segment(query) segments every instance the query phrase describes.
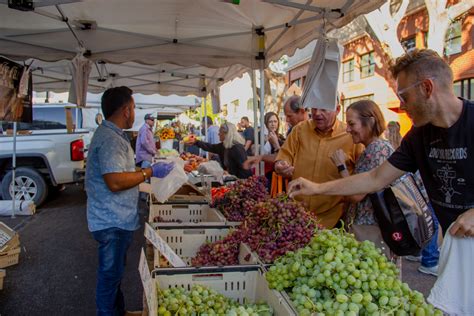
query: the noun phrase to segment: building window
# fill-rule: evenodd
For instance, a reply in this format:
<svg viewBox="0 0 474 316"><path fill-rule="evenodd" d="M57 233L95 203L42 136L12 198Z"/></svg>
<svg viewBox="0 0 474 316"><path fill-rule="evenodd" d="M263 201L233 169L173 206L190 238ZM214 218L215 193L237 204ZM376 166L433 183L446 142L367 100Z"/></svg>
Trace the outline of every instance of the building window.
<svg viewBox="0 0 474 316"><path fill-rule="evenodd" d="M454 92L456 96L461 97L467 99L473 99L474 97L474 78L468 78L470 79L465 79L454 82L453 86L454 88Z"/></svg>
<svg viewBox="0 0 474 316"><path fill-rule="evenodd" d="M294 80L292 84L294 84L299 87L301 88L301 80L302 82L301 78L297 78L299 79Z"/></svg>
<svg viewBox="0 0 474 316"><path fill-rule="evenodd" d="M373 76L375 72L374 52L370 52L370 53L362 55L361 58L361 78L365 78L371 76Z"/></svg>
<svg viewBox="0 0 474 316"><path fill-rule="evenodd" d="M233 111L235 115L238 111L239 104L239 100L237 99L233 101L231 101L232 106L234 107L234 111Z"/></svg>
<svg viewBox="0 0 474 316"><path fill-rule="evenodd" d="M345 117L347 106L348 108L351 104L361 100L372 100L372 102L374 98L374 94L368 94L370 95L366 95L349 98L344 98L342 101L342 120L345 121Z"/></svg>
<svg viewBox="0 0 474 316"><path fill-rule="evenodd" d="M401 41L401 44L404 48L406 52L410 52L416 49L416 37L412 37Z"/></svg>
<svg viewBox="0 0 474 316"><path fill-rule="evenodd" d="M457 20L452 22L448 29L446 34L445 45L445 55L448 56L459 53L462 51L462 21L463 20L459 19Z"/></svg>
<svg viewBox="0 0 474 316"><path fill-rule="evenodd" d="M343 81L344 83L353 81L354 79L354 58L343 63Z"/></svg>

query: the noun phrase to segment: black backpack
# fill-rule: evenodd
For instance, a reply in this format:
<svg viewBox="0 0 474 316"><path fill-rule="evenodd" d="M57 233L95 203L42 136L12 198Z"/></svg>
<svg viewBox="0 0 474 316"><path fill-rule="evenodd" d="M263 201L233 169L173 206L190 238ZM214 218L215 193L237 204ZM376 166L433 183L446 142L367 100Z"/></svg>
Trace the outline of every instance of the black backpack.
<svg viewBox="0 0 474 316"><path fill-rule="evenodd" d="M414 255L419 255L420 252L429 242L433 236L435 231L430 202L425 200L412 175L406 174L390 187L378 192L369 195L374 210L374 214L378 222L381 231L382 237L393 253L399 256Z"/></svg>

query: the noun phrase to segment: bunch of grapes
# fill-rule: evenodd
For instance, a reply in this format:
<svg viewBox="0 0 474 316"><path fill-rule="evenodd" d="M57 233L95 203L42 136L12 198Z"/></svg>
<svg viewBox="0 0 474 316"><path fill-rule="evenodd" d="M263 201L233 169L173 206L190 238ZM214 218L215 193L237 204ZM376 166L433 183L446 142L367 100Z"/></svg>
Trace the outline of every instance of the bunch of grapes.
<svg viewBox="0 0 474 316"><path fill-rule="evenodd" d="M192 259L193 266L214 265L231 265L238 264L239 248L241 242L248 244L252 251L255 251L265 263L271 263L277 258L285 254L290 251L294 251L304 246L309 243L317 228L316 219L307 212L301 203L283 196L263 202L260 202L254 205L253 209L246 218L244 222L239 226L225 238L214 243L201 246L195 258Z"/></svg>
<svg viewBox="0 0 474 316"><path fill-rule="evenodd" d="M241 179L228 186L229 190L220 198L214 200L211 206L219 209L226 217L230 221L243 221L255 204L268 198L268 193L266 188L267 180L265 177L252 176L247 179Z"/></svg>
<svg viewBox="0 0 474 316"><path fill-rule="evenodd" d="M248 244L251 249L256 252L265 263L271 263L277 258L285 254L290 251L294 251L308 244L318 228L315 217L308 213L301 203L285 196L281 196L255 205L252 214L249 215L243 225L246 233L243 234L244 238L244 242Z"/></svg>
<svg viewBox="0 0 474 316"><path fill-rule="evenodd" d="M178 219L165 220L165 219L160 216L156 216L153 218L153 222L167 222L178 223L182 223L182 220Z"/></svg>
<svg viewBox="0 0 474 316"><path fill-rule="evenodd" d="M295 252L290 252L276 260L266 275L267 280L271 288L287 291L300 316L311 315L315 313L319 315L442 315L441 311L435 310L433 306L426 303L423 294L412 290L398 278L398 271L394 263L388 261L387 257L370 241L359 242L352 236L341 229L321 230L311 241L308 245Z"/></svg>
<svg viewBox="0 0 474 316"><path fill-rule="evenodd" d="M266 303L252 304L247 304L241 305L236 301L226 297L212 289L199 285L193 285L190 291L185 290L183 287L179 287L162 290L158 289L158 315L170 316L173 315L224 315L233 316L241 315L264 316L269 316L273 314L273 310Z"/></svg>
<svg viewBox="0 0 474 316"><path fill-rule="evenodd" d="M213 243L207 243L202 245L198 251L197 255L191 260L192 266L210 266L239 265L238 255L239 257L239 249L241 241L241 237L238 231L233 231L224 238L220 240Z"/></svg>

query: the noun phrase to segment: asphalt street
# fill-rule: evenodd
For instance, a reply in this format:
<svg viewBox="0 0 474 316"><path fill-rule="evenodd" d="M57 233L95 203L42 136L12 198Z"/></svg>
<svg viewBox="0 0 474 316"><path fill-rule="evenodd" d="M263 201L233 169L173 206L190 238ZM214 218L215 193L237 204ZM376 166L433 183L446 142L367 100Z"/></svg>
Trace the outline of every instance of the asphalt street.
<svg viewBox="0 0 474 316"><path fill-rule="evenodd" d="M96 243L87 229L86 212L86 196L81 187L73 185L51 198L34 216L13 218L7 217L0 217L2 221L19 232L22 250L19 264L8 268L4 284L4 289L0 291L0 316L31 315L95 315L95 285L97 262ZM142 229L137 231L127 259L127 267L122 285L126 303L126 310L141 310L143 293L138 268L140 249L144 246L143 225ZM418 264L403 260L403 280L409 284L411 288L417 289L427 296L436 278L416 272ZM141 222L145 221L147 212L145 203L140 203L139 207Z"/></svg>

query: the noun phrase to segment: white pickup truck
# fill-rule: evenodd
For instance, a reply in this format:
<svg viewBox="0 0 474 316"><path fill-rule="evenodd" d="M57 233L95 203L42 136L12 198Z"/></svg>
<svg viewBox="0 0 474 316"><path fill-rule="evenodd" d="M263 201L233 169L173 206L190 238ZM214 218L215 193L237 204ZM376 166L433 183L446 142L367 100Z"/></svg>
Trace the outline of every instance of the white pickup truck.
<svg viewBox="0 0 474 316"><path fill-rule="evenodd" d="M57 110L51 111L51 107L43 107L39 110L34 109L34 123L26 126L20 124L20 130L27 130L24 135L17 135L16 154L16 171L15 192L17 199L26 200L33 200L38 207L43 203L51 190L64 184L82 181L85 173L84 139L89 137L87 130L80 130L69 134L60 122L53 120L53 111L64 113L64 107ZM0 137L0 192L4 200L12 198L12 169L13 135L7 135L4 131L12 126L3 123L4 133ZM39 120L40 115L38 111L47 116ZM48 125L51 129L43 129Z"/></svg>

